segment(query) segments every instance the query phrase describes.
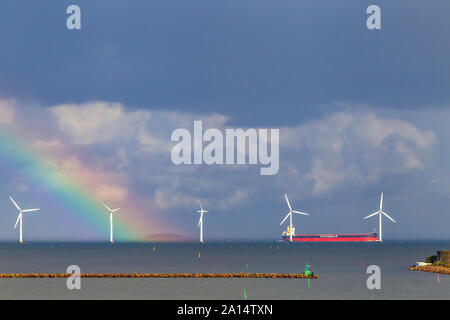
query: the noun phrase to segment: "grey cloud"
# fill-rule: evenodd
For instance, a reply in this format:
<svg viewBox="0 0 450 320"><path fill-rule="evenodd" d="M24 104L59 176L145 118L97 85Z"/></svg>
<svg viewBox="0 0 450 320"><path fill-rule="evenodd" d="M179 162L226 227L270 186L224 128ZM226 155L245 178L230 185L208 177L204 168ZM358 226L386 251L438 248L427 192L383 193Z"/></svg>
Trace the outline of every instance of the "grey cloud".
<svg viewBox="0 0 450 320"><path fill-rule="evenodd" d="M319 120L314 121L292 128L282 128L281 133L281 142L287 164L291 167L296 167L291 158L296 157L303 162L302 171L296 171L295 178L304 181L312 180L313 186L313 194L319 194L327 192L346 184L355 184L359 185L372 183L377 180L380 175L398 173L410 170L423 168L422 157L432 147L436 140L434 133L430 130L420 130L411 123L404 120L380 117L372 113L348 112L338 112Z"/></svg>

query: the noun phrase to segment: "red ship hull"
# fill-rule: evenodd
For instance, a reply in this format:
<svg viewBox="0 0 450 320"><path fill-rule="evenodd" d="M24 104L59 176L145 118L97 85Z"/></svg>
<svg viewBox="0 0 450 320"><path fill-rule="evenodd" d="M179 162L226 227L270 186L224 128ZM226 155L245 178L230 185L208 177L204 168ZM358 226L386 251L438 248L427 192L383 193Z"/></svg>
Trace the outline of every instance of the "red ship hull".
<svg viewBox="0 0 450 320"><path fill-rule="evenodd" d="M378 241L377 234L375 233L368 234L328 234L306 235L292 235L292 242L371 242ZM282 235L282 239L286 241L290 241L290 235Z"/></svg>

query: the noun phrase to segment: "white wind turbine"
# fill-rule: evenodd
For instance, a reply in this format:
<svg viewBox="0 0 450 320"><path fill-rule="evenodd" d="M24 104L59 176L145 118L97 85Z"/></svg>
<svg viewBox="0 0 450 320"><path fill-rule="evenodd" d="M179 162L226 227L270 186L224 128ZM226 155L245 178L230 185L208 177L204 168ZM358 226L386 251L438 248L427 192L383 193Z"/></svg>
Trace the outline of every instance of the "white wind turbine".
<svg viewBox="0 0 450 320"><path fill-rule="evenodd" d="M114 209L115 210L109 208L107 205L102 202L102 205L109 211L110 219L110 243L112 243L114 242L113 237L113 213L119 210L120 210L120 208Z"/></svg>
<svg viewBox="0 0 450 320"><path fill-rule="evenodd" d="M382 242L382 215L384 215L388 218L393 222L397 222L386 213L382 210L383 202L383 193L381 193L380 206L380 207L379 211L376 212L365 217L364 219L366 219L375 215L379 214L379 241Z"/></svg>
<svg viewBox="0 0 450 320"><path fill-rule="evenodd" d="M286 199L289 208L289 212L280 224L280 226L285 222L288 217L290 218L290 231L289 229L290 237L290 242L292 242L293 229L292 222L292 213L294 213L304 215L309 215L309 214L298 211L292 210L292 208L289 201L287 196L286 193L284 195Z"/></svg>
<svg viewBox="0 0 450 320"><path fill-rule="evenodd" d="M20 236L19 239L20 243L23 243L23 239L22 235L23 235L22 227L23 213L39 211L41 209L30 209L22 210L10 195L9 197L10 199L15 206L18 210L19 212L18 217L14 226L14 229L16 229L18 223L20 222L19 227L20 232Z"/></svg>
<svg viewBox="0 0 450 320"><path fill-rule="evenodd" d="M199 221L198 226L200 229L200 242L203 243L203 214L209 212L205 210L204 210L200 201L199 199L199 203L201 210L196 211L199 213L200 213L200 217Z"/></svg>

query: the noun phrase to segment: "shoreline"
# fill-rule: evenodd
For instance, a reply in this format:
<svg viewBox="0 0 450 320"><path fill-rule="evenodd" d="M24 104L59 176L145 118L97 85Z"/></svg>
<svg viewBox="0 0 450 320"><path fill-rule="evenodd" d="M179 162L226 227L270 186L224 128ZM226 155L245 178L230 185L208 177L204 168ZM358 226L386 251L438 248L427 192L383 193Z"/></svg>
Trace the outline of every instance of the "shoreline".
<svg viewBox="0 0 450 320"><path fill-rule="evenodd" d="M318 279L317 275L291 274L263 273L83 273L79 275L82 278L251 278L255 279L259 278L278 279ZM76 277L76 275L68 273L4 273L0 275L0 279L3 278L63 278Z"/></svg>
<svg viewBox="0 0 450 320"><path fill-rule="evenodd" d="M413 267L409 267L408 270L415 271L420 271L433 273L448 274L450 275L450 269L449 267L437 266L411 266Z"/></svg>

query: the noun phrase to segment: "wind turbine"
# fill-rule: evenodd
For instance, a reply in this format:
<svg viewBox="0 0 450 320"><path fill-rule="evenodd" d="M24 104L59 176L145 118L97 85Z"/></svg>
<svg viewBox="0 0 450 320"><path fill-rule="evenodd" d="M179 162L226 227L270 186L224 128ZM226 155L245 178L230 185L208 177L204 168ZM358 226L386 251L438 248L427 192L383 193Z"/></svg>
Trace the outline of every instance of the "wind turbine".
<svg viewBox="0 0 450 320"><path fill-rule="evenodd" d="M199 203L201 210L196 211L199 213L200 213L200 217L199 221L198 226L200 229L200 242L203 243L203 214L209 212L205 210L204 210L200 201L199 199Z"/></svg>
<svg viewBox="0 0 450 320"><path fill-rule="evenodd" d="M376 212L365 217L364 219L366 219L378 214L379 214L379 241L382 242L382 215L384 215L388 218L393 222L397 222L386 213L382 210L383 202L383 193L381 193L380 206L380 207L379 211Z"/></svg>
<svg viewBox="0 0 450 320"><path fill-rule="evenodd" d="M285 222L288 217L290 218L290 231L289 229L290 237L290 242L292 242L293 229L292 222L292 213L294 213L304 215L309 215L309 214L298 211L292 210L292 208L289 201L287 196L286 193L284 195L287 202L289 208L289 212L280 224L280 226Z"/></svg>
<svg viewBox="0 0 450 320"><path fill-rule="evenodd" d="M120 210L120 208L114 209L115 210L109 208L107 205L102 202L102 205L109 211L110 219L110 243L112 243L114 242L113 237L113 213L119 210Z"/></svg>
<svg viewBox="0 0 450 320"><path fill-rule="evenodd" d="M14 226L14 229L16 229L18 223L20 222L19 228L20 232L19 242L22 243L23 243L23 239L22 234L23 236L22 227L23 213L39 211L41 209L30 209L22 210L10 195L9 197L10 199L15 206L18 210L19 212L18 217Z"/></svg>

